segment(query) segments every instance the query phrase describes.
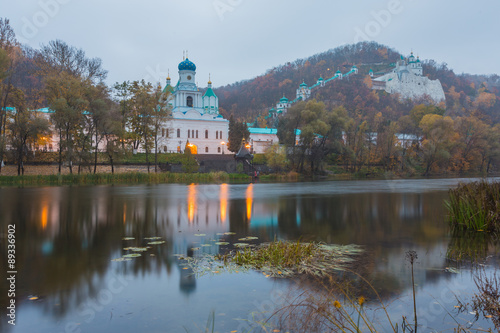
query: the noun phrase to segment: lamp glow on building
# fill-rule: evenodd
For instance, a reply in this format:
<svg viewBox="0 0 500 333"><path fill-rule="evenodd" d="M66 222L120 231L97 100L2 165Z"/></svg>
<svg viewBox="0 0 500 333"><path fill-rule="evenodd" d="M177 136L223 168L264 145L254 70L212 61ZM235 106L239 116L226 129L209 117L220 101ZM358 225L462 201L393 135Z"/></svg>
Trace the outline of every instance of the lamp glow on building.
<svg viewBox="0 0 500 333"><path fill-rule="evenodd" d="M221 141L222 149L222 154L224 154L224 147L226 143L223 141Z"/></svg>

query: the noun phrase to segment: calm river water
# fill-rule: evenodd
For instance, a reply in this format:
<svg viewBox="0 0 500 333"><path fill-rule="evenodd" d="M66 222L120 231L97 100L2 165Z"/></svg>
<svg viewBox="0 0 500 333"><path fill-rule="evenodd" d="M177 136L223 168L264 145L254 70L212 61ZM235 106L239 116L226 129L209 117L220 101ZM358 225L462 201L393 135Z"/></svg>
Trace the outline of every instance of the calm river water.
<svg viewBox="0 0 500 333"><path fill-rule="evenodd" d="M291 290L301 286L284 279L267 278L259 272L224 272L195 277L176 255L215 254L228 249L240 238L254 235L259 243L276 239L314 241L338 244L360 244L371 259L365 270L387 304L393 322L400 322L403 315L412 318L411 275L405 252L415 250L418 255L415 270L419 319L424 331L443 331L471 321L475 316L467 312L456 316L456 296L467 301L475 290L474 269L446 258L448 253L456 253L467 240L449 235L443 203L449 188L459 183L460 179L434 179L428 180L348 181L292 183L157 185L9 188L0 188L1 262L2 277L7 273L7 241L8 225L15 224L16 265L15 284L15 326L7 323L11 297L7 297L11 286L4 278L0 285L2 316L0 331L16 333L21 332L203 332L210 317L214 320L216 332L244 332L256 327L255 322L269 317L272 311L280 307ZM499 262L499 247L482 243L477 251L486 271L491 272ZM111 261L131 252L123 248L148 246L148 242L163 241L152 245L140 256L128 261ZM491 322L479 320L474 327L492 327ZM230 245L216 245L223 240Z"/></svg>

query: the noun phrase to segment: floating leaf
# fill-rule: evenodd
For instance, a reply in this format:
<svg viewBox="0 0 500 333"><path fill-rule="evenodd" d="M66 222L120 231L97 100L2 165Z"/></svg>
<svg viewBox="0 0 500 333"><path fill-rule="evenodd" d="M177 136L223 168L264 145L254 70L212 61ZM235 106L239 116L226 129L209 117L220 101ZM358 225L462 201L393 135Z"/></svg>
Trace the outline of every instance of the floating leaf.
<svg viewBox="0 0 500 333"><path fill-rule="evenodd" d="M247 243L234 243L233 245L236 247L246 247L250 245Z"/></svg>
<svg viewBox="0 0 500 333"><path fill-rule="evenodd" d="M131 254L123 255L123 258L130 258L139 257L142 255L138 253L133 253Z"/></svg>
<svg viewBox="0 0 500 333"><path fill-rule="evenodd" d="M122 240L133 240L136 238L132 237L123 237Z"/></svg>
<svg viewBox="0 0 500 333"><path fill-rule="evenodd" d="M125 261L129 261L132 259L128 258L122 258L124 257L120 258L113 259L110 261L119 262Z"/></svg>
<svg viewBox="0 0 500 333"><path fill-rule="evenodd" d="M147 244L152 245L156 245L163 244L166 242L164 241L153 241L155 242L150 242Z"/></svg>
<svg viewBox="0 0 500 333"><path fill-rule="evenodd" d="M203 244L200 246L205 247L209 247L212 245L210 244Z"/></svg>
<svg viewBox="0 0 500 333"><path fill-rule="evenodd" d="M214 244L219 245L227 245L230 243L228 242L217 242Z"/></svg>
<svg viewBox="0 0 500 333"><path fill-rule="evenodd" d="M248 237L238 239L241 241L255 240L259 238L258 237L250 236Z"/></svg>
<svg viewBox="0 0 500 333"><path fill-rule="evenodd" d="M140 252L147 251L148 248L146 247L126 247L128 248L124 248L124 250L128 250L136 252Z"/></svg>
<svg viewBox="0 0 500 333"><path fill-rule="evenodd" d="M217 233L215 234L219 236L224 235L224 233Z"/></svg>
<svg viewBox="0 0 500 333"><path fill-rule="evenodd" d="M162 237L146 237L143 239L148 240L155 240L162 239Z"/></svg>
<svg viewBox="0 0 500 333"><path fill-rule="evenodd" d="M37 296L33 296L28 298L30 299L28 300L37 300L40 298Z"/></svg>
<svg viewBox="0 0 500 333"><path fill-rule="evenodd" d="M194 234L194 236L200 237L205 236L207 235L205 234Z"/></svg>
<svg viewBox="0 0 500 333"><path fill-rule="evenodd" d="M233 232L225 232L224 235L234 235L237 233Z"/></svg>

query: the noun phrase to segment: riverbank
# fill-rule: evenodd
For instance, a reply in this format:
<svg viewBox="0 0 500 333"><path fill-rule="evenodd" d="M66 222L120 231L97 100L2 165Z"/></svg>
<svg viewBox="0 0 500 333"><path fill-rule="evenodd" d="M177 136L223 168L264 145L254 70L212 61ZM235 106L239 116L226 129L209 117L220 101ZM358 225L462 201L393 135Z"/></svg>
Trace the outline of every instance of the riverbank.
<svg viewBox="0 0 500 333"><path fill-rule="evenodd" d="M247 181L251 180L250 176L243 174L229 174L225 172L193 173L151 172L147 174L147 168L140 167L132 168L130 166L120 169L120 172L111 173L101 169L100 172L95 174L87 172L69 174L67 171L61 174L51 173L53 170L49 168L45 170L45 174L25 174L24 176L10 175L0 175L0 186L47 186L70 185L93 185L116 184L139 183L155 184L166 183L214 182Z"/></svg>

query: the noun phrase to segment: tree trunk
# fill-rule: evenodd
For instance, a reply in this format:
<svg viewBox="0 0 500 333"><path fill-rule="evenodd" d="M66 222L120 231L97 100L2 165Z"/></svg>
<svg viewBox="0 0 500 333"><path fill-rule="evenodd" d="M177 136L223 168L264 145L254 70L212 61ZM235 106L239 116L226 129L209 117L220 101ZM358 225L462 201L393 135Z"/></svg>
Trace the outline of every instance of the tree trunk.
<svg viewBox="0 0 500 333"><path fill-rule="evenodd" d="M62 162L62 132L63 131L59 130L59 150L58 173L61 174Z"/></svg>
<svg viewBox="0 0 500 333"><path fill-rule="evenodd" d="M157 146L158 142L157 138L157 134L155 134L155 169L154 167L155 173L157 173L157 169L158 161L157 157L158 151Z"/></svg>
<svg viewBox="0 0 500 333"><path fill-rule="evenodd" d="M96 127L96 144L95 148L94 165L94 174L96 174L97 165L98 149L98 142L97 125Z"/></svg>

